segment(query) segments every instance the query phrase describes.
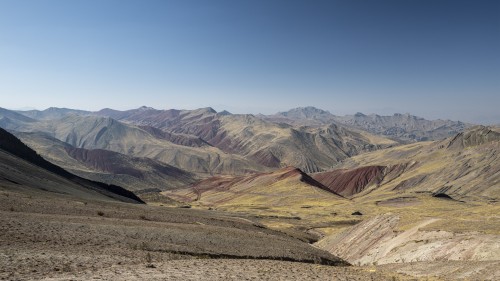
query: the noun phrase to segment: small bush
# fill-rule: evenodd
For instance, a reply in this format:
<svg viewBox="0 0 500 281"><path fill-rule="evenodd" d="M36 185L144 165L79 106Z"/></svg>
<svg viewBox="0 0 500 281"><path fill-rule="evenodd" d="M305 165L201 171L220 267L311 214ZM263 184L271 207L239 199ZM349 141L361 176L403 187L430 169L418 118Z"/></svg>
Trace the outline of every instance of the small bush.
<svg viewBox="0 0 500 281"><path fill-rule="evenodd" d="M99 211L96 213L100 216L104 216L104 212L100 211Z"/></svg>

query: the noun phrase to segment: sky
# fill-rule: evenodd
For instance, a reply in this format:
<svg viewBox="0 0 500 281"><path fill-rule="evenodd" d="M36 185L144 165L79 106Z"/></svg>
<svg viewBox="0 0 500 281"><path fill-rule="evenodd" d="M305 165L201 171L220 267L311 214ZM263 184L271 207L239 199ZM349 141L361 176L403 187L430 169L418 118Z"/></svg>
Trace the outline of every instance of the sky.
<svg viewBox="0 0 500 281"><path fill-rule="evenodd" d="M360 112L381 114L410 113L430 119L450 119L486 124L500 124L500 1L462 0L364 0L177 0L70 0L0 0L0 107L11 109L61 107L95 110L103 108L130 109L145 105L160 109L192 109L210 106L219 111L226 109L234 113L273 113L303 106L314 106L338 115Z"/></svg>

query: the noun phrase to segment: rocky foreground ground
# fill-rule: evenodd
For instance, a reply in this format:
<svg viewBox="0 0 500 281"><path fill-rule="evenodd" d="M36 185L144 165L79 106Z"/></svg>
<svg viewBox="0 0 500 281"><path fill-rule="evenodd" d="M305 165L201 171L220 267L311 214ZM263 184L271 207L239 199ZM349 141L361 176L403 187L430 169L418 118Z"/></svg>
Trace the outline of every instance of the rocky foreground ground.
<svg viewBox="0 0 500 281"><path fill-rule="evenodd" d="M155 207L143 205L95 201L85 201L59 195L46 196L41 193L23 193L2 189L0 193L0 280L448 280L462 278L469 280L494 280L500 278L496 268L500 268L500 262L475 263L399 264L379 266L349 266L343 261L296 238L291 237L284 233L268 229L257 223L218 211L203 211L178 208Z"/></svg>

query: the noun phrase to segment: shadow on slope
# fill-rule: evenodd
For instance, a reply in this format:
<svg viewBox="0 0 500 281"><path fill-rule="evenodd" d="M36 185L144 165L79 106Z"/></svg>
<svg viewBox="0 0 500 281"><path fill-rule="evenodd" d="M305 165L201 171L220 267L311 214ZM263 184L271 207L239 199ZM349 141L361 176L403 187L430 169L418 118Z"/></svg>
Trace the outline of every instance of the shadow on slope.
<svg viewBox="0 0 500 281"><path fill-rule="evenodd" d="M133 193L118 186L105 184L98 182L87 180L70 173L60 167L53 164L47 161L30 148L23 143L13 135L6 131L0 128L0 149L6 152L32 164L38 168L48 171L60 177L68 180L72 183L93 191L100 193L105 196L119 200L139 203L143 203L143 201L133 194ZM25 171L27 177L30 175L31 171Z"/></svg>

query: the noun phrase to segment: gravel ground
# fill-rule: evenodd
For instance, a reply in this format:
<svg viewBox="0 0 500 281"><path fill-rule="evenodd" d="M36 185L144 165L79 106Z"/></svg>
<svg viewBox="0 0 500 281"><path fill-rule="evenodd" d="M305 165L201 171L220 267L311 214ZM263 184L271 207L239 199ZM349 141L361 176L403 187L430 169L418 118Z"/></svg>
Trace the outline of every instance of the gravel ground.
<svg viewBox="0 0 500 281"><path fill-rule="evenodd" d="M279 261L257 260L207 259L209 260L181 260L158 263L153 262L152 266L144 265L117 265L97 271L89 271L79 272L76 277L74 273L64 273L58 276L52 276L41 280L113 280L121 279L126 280L347 280L413 280L400 275L377 271L373 269L349 267L338 267Z"/></svg>

